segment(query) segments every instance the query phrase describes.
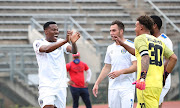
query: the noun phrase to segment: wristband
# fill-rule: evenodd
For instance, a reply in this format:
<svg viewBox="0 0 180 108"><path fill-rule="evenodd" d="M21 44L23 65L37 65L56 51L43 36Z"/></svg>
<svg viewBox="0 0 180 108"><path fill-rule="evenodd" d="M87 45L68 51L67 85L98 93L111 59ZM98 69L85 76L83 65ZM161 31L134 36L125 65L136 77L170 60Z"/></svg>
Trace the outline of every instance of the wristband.
<svg viewBox="0 0 180 108"><path fill-rule="evenodd" d="M169 74L170 73L165 70L164 74L163 75L164 80L166 80Z"/></svg>
<svg viewBox="0 0 180 108"><path fill-rule="evenodd" d="M141 74L140 79L143 79L141 78L145 79L147 74L147 71L142 71Z"/></svg>

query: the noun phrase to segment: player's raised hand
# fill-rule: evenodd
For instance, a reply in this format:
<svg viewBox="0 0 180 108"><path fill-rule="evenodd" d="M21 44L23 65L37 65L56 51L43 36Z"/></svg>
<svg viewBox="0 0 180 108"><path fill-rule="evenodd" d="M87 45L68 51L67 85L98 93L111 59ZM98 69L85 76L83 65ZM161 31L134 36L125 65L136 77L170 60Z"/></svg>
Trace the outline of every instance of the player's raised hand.
<svg viewBox="0 0 180 108"><path fill-rule="evenodd" d="M146 85L145 82L145 80L144 79L140 79L136 81L131 84L136 84L136 88L141 89L139 90L144 90Z"/></svg>
<svg viewBox="0 0 180 108"><path fill-rule="evenodd" d="M71 36L70 39L72 43L74 43L80 38L80 34L81 33L77 32Z"/></svg>
<svg viewBox="0 0 180 108"><path fill-rule="evenodd" d="M108 77L111 77L109 78L113 79L117 77L121 74L121 71L114 71L110 73L109 72Z"/></svg>
<svg viewBox="0 0 180 108"><path fill-rule="evenodd" d="M97 97L98 91L98 85L95 84L92 90L94 96Z"/></svg>
<svg viewBox="0 0 180 108"><path fill-rule="evenodd" d="M67 39L68 43L70 40L71 35L72 37L73 32L71 31L67 31L66 41Z"/></svg>
<svg viewBox="0 0 180 108"><path fill-rule="evenodd" d="M121 41L120 37L116 36L114 36L116 42L120 44L121 46L123 42Z"/></svg>

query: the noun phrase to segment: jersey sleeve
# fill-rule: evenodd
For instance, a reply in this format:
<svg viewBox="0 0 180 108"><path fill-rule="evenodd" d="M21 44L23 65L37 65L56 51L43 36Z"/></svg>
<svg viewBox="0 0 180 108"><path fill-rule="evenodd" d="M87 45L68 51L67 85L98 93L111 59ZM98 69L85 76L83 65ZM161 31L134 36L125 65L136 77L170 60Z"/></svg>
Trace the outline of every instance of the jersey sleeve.
<svg viewBox="0 0 180 108"><path fill-rule="evenodd" d="M135 47L140 54L141 56L149 54L148 53L148 48L146 38L146 37L142 35L135 38Z"/></svg>
<svg viewBox="0 0 180 108"><path fill-rule="evenodd" d="M60 47L62 47L64 52L67 54L69 54L69 52L67 50L67 46L71 45L67 42L66 44L65 42L65 44ZM60 39L57 41L63 41L65 39Z"/></svg>
<svg viewBox="0 0 180 108"><path fill-rule="evenodd" d="M109 48L110 50L109 46L108 46L105 57L104 62L104 63L108 64L112 64L111 63L110 53Z"/></svg>
<svg viewBox="0 0 180 108"><path fill-rule="evenodd" d="M84 62L85 70L86 72L89 68L87 64L85 63Z"/></svg>
<svg viewBox="0 0 180 108"><path fill-rule="evenodd" d="M63 50L66 54L70 54L69 53L67 50L67 46L71 45L68 43L67 43L63 45Z"/></svg>
<svg viewBox="0 0 180 108"><path fill-rule="evenodd" d="M172 42L168 37L168 41L165 43L168 48L173 51L173 46Z"/></svg>
<svg viewBox="0 0 180 108"><path fill-rule="evenodd" d="M136 61L138 59L133 55L131 55L131 61Z"/></svg>
<svg viewBox="0 0 180 108"><path fill-rule="evenodd" d="M173 54L175 53L172 51L165 45L164 51L164 55L167 59L168 58Z"/></svg>
<svg viewBox="0 0 180 108"><path fill-rule="evenodd" d="M46 45L44 44L43 44L42 40L36 40L33 42L33 46L35 53L41 53L39 50L42 45Z"/></svg>
<svg viewBox="0 0 180 108"><path fill-rule="evenodd" d="M69 72L70 68L70 63L67 63L66 66L67 72Z"/></svg>

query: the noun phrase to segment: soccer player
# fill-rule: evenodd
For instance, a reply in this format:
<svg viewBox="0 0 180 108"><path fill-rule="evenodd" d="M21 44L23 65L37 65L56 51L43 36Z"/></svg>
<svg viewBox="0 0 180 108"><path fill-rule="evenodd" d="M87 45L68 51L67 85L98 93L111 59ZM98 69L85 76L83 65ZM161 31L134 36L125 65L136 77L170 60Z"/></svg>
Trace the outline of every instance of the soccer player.
<svg viewBox="0 0 180 108"><path fill-rule="evenodd" d="M152 35L159 39L163 42L164 42L167 47L171 50L173 51L173 46L172 42L169 38L169 37L162 33L161 35L160 30L162 26L162 21L160 17L156 15L151 15L150 17L152 18L154 22ZM162 104L164 100L165 95L167 94L170 88L171 82L171 74L169 74L165 82L165 84L162 90L160 97L159 104L159 108L162 108ZM166 68L168 61L168 59L165 59L164 63L164 67Z"/></svg>
<svg viewBox="0 0 180 108"><path fill-rule="evenodd" d="M108 97L108 102L109 108L133 108L134 101L135 87L132 83L135 79L135 72L137 68L137 64L136 57L132 55L116 42L115 37L117 36L124 42L128 45L132 47L134 47L134 45L132 41L125 39L123 35L124 33L124 24L121 22L117 20L116 20L114 21L113 21L110 27L110 34L114 43L108 46L104 62L105 64L97 80L94 85L93 90L92 90L95 97L97 97L99 84L100 84L103 79L108 75L109 77Z"/></svg>
<svg viewBox="0 0 180 108"><path fill-rule="evenodd" d="M69 52L72 53L77 53L77 49L76 42L80 37L80 35L78 32L73 35L72 36L72 31L68 31L66 39L58 39L59 32L58 27L56 23L52 21L48 22L46 22L43 27L46 37L42 39L36 40L34 41L33 46L36 56L39 68L39 96L38 101L39 103L41 108L65 108L66 106L66 95L67 91L66 90L67 85L66 80L67 76L66 65L64 56L64 52L68 54ZM72 45L72 47L69 43L67 43L71 41Z"/></svg>
<svg viewBox="0 0 180 108"><path fill-rule="evenodd" d="M137 97L138 101L137 108L158 108L159 104L159 99L162 89L163 83L162 85L163 78L165 81L169 73L171 73L177 61L177 56L160 40L149 34L152 29L153 25L153 21L150 17L145 15L146 16L141 16L137 18L135 30L136 34L135 43L135 54L137 58L138 65L137 70L137 81L132 84L136 84L137 92ZM169 59L168 65L167 65L165 69L164 70L163 60L163 56L164 56Z"/></svg>
<svg viewBox="0 0 180 108"><path fill-rule="evenodd" d="M78 108L79 104L79 97L81 96L82 99L86 106L86 108L92 108L91 103L89 98L88 85L89 81L90 83L91 75L91 71L87 64L81 61L80 58L80 54L79 52L76 54L71 55L73 56L73 61L70 61L72 62L66 64L67 71L68 71L70 76L70 80L68 82L70 86L70 90L73 98L73 108ZM86 76L86 82L85 79L84 72L86 71L87 72Z"/></svg>

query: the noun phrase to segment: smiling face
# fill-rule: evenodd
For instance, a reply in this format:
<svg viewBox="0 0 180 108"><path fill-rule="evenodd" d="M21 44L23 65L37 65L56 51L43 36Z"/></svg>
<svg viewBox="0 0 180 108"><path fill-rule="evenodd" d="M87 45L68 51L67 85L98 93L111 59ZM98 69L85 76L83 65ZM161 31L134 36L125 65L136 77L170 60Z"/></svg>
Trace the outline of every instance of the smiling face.
<svg viewBox="0 0 180 108"><path fill-rule="evenodd" d="M46 40L50 42L56 42L59 34L59 32L57 24L50 24L49 27L48 26L45 30Z"/></svg>

